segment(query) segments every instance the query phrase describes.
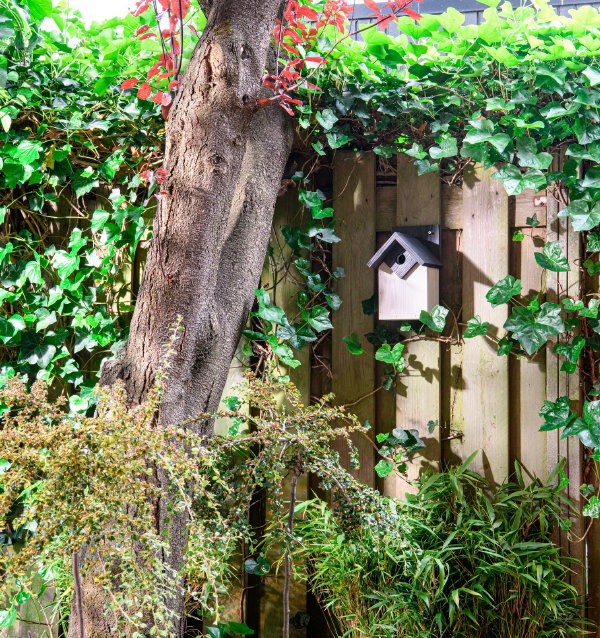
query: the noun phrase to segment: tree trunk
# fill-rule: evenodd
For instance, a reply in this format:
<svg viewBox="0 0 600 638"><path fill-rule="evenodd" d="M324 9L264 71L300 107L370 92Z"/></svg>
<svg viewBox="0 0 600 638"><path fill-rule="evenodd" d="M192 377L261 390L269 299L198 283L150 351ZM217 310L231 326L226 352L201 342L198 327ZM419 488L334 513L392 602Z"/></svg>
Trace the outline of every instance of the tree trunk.
<svg viewBox="0 0 600 638"><path fill-rule="evenodd" d="M212 0L206 27L189 63L179 93L173 105L167 125L165 167L170 174L163 185L148 259L131 326L129 341L122 355L103 369L102 383L109 384L118 378L124 380L131 402L140 402L152 385L161 354L177 317L181 315L184 332L172 365L158 418L162 424L175 424L196 414L217 410L230 366L246 319L251 310L269 239L275 202L292 143L292 122L279 107L256 108L269 52L272 30L283 0ZM83 601L86 638L104 638L110 635L110 621L101 612L102 597L91 582L83 582ZM185 535L185 519L169 523L170 552L164 561L181 573ZM182 620L173 638L183 635L185 621L182 598L174 602ZM72 609L69 638L79 638L77 612ZM166 504L161 502L157 519L158 532L163 529ZM203 422L193 426L204 435L212 434L212 423Z"/></svg>

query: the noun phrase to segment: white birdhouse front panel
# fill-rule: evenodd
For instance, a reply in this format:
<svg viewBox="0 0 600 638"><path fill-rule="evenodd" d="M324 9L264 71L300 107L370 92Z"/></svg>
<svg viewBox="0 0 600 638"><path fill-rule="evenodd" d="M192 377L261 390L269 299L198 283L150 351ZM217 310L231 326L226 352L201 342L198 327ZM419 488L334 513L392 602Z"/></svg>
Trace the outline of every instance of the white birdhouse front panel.
<svg viewBox="0 0 600 638"><path fill-rule="evenodd" d="M399 277L384 263L378 268L378 307L380 320L419 320L421 311L425 310L429 312L439 303L439 269L416 265L404 280Z"/></svg>

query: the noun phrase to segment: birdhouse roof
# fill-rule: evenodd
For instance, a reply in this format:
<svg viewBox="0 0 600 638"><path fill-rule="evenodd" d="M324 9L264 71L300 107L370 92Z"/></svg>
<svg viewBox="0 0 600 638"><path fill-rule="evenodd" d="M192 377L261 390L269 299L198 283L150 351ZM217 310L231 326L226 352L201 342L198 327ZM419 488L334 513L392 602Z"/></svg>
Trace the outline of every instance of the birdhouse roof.
<svg viewBox="0 0 600 638"><path fill-rule="evenodd" d="M400 232L393 232L391 236L369 261L367 265L373 268L378 268L386 259L389 254L397 252L400 247L411 257L421 265L434 268L441 268L442 264L438 256L439 247L435 244Z"/></svg>

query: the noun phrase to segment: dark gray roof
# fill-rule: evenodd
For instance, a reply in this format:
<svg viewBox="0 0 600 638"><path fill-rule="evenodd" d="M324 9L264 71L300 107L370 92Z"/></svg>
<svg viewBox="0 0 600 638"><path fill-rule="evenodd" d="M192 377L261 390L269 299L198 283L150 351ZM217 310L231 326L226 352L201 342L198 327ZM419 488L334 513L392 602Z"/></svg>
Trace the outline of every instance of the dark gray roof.
<svg viewBox="0 0 600 638"><path fill-rule="evenodd" d="M441 268L442 264L438 256L438 246L432 242L424 241L413 236L398 232L393 232L391 236L369 261L367 265L373 268L377 268L384 262L401 278L405 278L415 265L419 264L428 267ZM397 258L402 255L404 259L398 263Z"/></svg>

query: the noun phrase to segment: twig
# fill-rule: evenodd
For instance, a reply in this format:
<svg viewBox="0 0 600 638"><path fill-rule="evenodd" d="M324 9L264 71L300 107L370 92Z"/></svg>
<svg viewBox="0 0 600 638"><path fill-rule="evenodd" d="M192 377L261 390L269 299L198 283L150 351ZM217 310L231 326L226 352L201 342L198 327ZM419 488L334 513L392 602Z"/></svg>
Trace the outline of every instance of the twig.
<svg viewBox="0 0 600 638"><path fill-rule="evenodd" d="M290 614L290 596L291 574L291 549L290 545L292 541L294 519L297 491L297 485L300 472L298 467L296 467L291 480L289 509L288 520L288 538L286 542L285 577L283 595L283 621L282 634L283 638L289 638Z"/></svg>

